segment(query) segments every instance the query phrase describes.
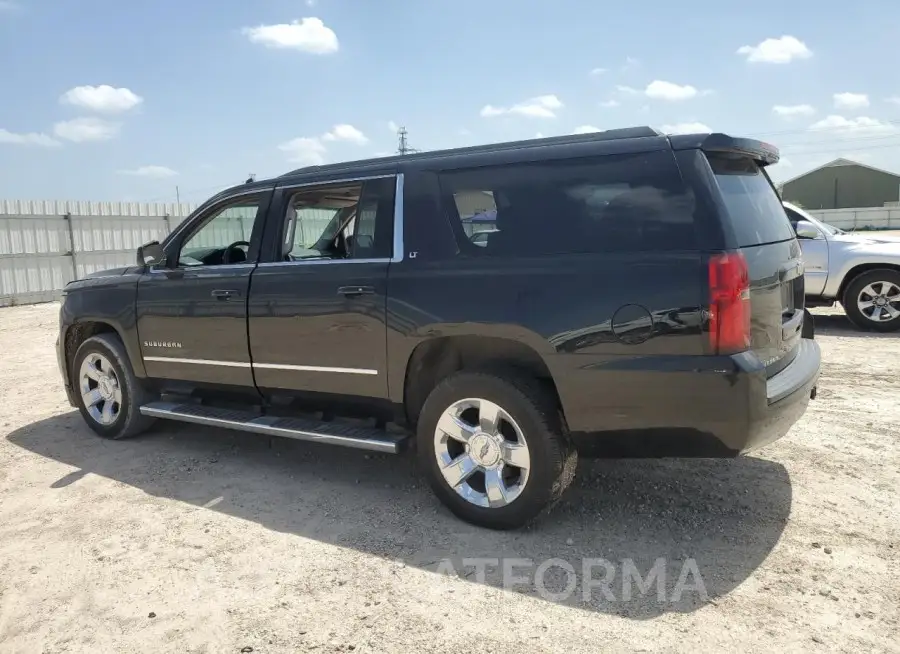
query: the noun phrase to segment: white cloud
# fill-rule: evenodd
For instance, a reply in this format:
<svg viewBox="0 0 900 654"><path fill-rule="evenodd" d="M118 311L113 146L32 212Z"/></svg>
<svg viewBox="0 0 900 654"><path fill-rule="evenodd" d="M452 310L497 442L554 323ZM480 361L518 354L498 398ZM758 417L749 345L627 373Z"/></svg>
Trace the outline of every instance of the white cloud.
<svg viewBox="0 0 900 654"><path fill-rule="evenodd" d="M480 113L482 117L494 117L504 115L517 115L535 118L556 118L555 111L563 107L563 103L553 94L535 97L509 107L495 107L491 105L487 105L483 107Z"/></svg>
<svg viewBox="0 0 900 654"><path fill-rule="evenodd" d="M592 76L598 76L602 75L607 72L607 68L598 67L592 69L589 74Z"/></svg>
<svg viewBox="0 0 900 654"><path fill-rule="evenodd" d="M700 122L686 122L682 123L661 125L661 130L667 134L682 134L705 133L711 133L712 129L706 125Z"/></svg>
<svg viewBox="0 0 900 654"><path fill-rule="evenodd" d="M391 120L392 121L388 121L387 126L390 132L391 132L395 134L399 131L399 126L395 121Z"/></svg>
<svg viewBox="0 0 900 654"><path fill-rule="evenodd" d="M868 107L870 103L868 95L848 92L836 93L833 96L835 107L841 109L856 109Z"/></svg>
<svg viewBox="0 0 900 654"><path fill-rule="evenodd" d="M154 165L149 165L132 169L119 171L120 174L134 176L160 179L172 177L178 175L177 171L164 166Z"/></svg>
<svg viewBox="0 0 900 654"><path fill-rule="evenodd" d="M644 92L647 97L669 101L679 101L689 99L695 97L698 93L697 89L690 85L680 85L665 81L655 80L648 85Z"/></svg>
<svg viewBox="0 0 900 654"><path fill-rule="evenodd" d="M640 61L636 58L629 56L628 55L622 68L626 70L634 68L640 65Z"/></svg>
<svg viewBox="0 0 900 654"><path fill-rule="evenodd" d="M330 141L346 141L361 145L367 143L369 139L359 130L350 124L339 124L334 126L332 130L323 135L323 140Z"/></svg>
<svg viewBox="0 0 900 654"><path fill-rule="evenodd" d="M324 156L326 152L326 148L318 138L299 137L278 145L278 149L286 153L289 161L300 163L307 165L316 165L324 163Z"/></svg>
<svg viewBox="0 0 900 654"><path fill-rule="evenodd" d="M299 137L285 142L277 146L279 150L286 153L289 161L295 162L307 165L318 165L324 163L327 150L325 142L343 141L361 145L368 143L369 139L359 130L350 124L338 124L320 137Z"/></svg>
<svg viewBox="0 0 900 654"><path fill-rule="evenodd" d="M897 133L900 129L893 124L868 117L861 117L849 119L839 115L830 115L825 118L811 125L810 129L854 136L867 135L885 135Z"/></svg>
<svg viewBox="0 0 900 654"><path fill-rule="evenodd" d="M805 59L811 57L813 53L806 44L793 36L785 35L779 38L767 38L755 46L746 45L739 48L736 54L745 55L748 62L756 62L780 64L790 63L793 59Z"/></svg>
<svg viewBox="0 0 900 654"><path fill-rule="evenodd" d="M599 104L600 107L607 108L613 108L619 106L620 103L614 99L609 99L611 100L601 101Z"/></svg>
<svg viewBox="0 0 900 654"><path fill-rule="evenodd" d="M306 2L307 6L311 7L315 6L316 2L316 0L306 0Z"/></svg>
<svg viewBox="0 0 900 654"><path fill-rule="evenodd" d="M890 103L900 105L900 96L894 96L887 98L886 101Z"/></svg>
<svg viewBox="0 0 900 654"><path fill-rule="evenodd" d="M576 135L586 134L598 132L602 131L601 129L592 125L583 125L576 128L572 133Z"/></svg>
<svg viewBox="0 0 900 654"><path fill-rule="evenodd" d="M118 135L120 128L119 124L110 122L94 117L80 117L72 120L59 122L54 125L54 132L56 136L76 143L81 142L110 140Z"/></svg>
<svg viewBox="0 0 900 654"><path fill-rule="evenodd" d="M320 18L311 17L288 23L243 28L242 33L246 35L251 42L260 44L266 47L276 49L294 49L313 54L330 54L338 51L339 47L338 39L334 31L326 26Z"/></svg>
<svg viewBox="0 0 900 654"><path fill-rule="evenodd" d="M623 85L617 85L616 90L623 94L630 95L634 95L640 93L639 90L629 86Z"/></svg>
<svg viewBox="0 0 900 654"><path fill-rule="evenodd" d="M541 132L537 132L534 137L536 139L540 139L545 138L545 135Z"/></svg>
<svg viewBox="0 0 900 654"><path fill-rule="evenodd" d="M773 106L772 111L777 115L783 117L811 116L816 113L815 108L808 104L802 104L798 105L777 105Z"/></svg>
<svg viewBox="0 0 900 654"><path fill-rule="evenodd" d="M46 147L58 147L62 143L43 133L14 133L0 127L0 144L7 144L31 146Z"/></svg>
<svg viewBox="0 0 900 654"><path fill-rule="evenodd" d="M114 113L127 111L142 103L144 99L127 88L116 88L109 85L90 86L90 85L75 87L69 90L60 97L60 102L90 110L100 112Z"/></svg>

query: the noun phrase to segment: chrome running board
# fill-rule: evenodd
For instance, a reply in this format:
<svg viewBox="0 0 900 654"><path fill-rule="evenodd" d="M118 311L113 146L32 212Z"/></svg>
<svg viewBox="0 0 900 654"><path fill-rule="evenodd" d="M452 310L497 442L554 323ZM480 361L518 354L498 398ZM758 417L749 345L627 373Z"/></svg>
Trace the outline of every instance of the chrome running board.
<svg viewBox="0 0 900 654"><path fill-rule="evenodd" d="M260 415L256 413L215 408L194 404L158 401L140 407L141 415L177 421L312 442L317 442L393 454L400 453L409 436L405 434L370 428L351 426L300 418L292 418Z"/></svg>

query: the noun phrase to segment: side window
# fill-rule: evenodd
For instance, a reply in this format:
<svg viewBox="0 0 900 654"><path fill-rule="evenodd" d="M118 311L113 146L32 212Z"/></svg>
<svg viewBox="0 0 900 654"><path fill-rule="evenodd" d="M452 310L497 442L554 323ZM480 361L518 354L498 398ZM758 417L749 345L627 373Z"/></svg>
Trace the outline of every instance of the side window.
<svg viewBox="0 0 900 654"><path fill-rule="evenodd" d="M446 172L440 175L444 203L454 225L461 254L473 256L536 256L549 254L663 250L688 250L696 248L693 198L685 188L671 152L660 151L630 155L612 155L587 159L541 162Z"/></svg>
<svg viewBox="0 0 900 654"><path fill-rule="evenodd" d="M213 212L185 241L179 253L178 262L179 267L207 266L242 263L247 262L251 239L258 215L261 201L259 197L239 200Z"/></svg>
<svg viewBox="0 0 900 654"><path fill-rule="evenodd" d="M391 257L393 230L394 178L386 178L367 181L305 188L293 194L289 199L283 229L281 260L296 261L310 259L356 259L387 258Z"/></svg>

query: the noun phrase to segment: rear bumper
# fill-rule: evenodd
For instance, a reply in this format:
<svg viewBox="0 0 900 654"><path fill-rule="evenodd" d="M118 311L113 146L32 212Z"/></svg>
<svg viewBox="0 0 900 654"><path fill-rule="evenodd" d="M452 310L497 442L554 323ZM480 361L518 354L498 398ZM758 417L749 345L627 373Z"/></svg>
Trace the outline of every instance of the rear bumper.
<svg viewBox="0 0 900 654"><path fill-rule="evenodd" d="M821 363L819 344L811 338L802 338L791 364L767 380L765 367L758 357L750 352L720 357L680 357L650 358L622 362L613 374L583 373L583 385L595 391L582 404L565 403L567 420L577 447L587 456L655 458L662 457L733 457L766 445L784 436L801 417L815 394Z"/></svg>
<svg viewBox="0 0 900 654"><path fill-rule="evenodd" d="M821 354L819 345L815 340L803 338L800 343L799 351L793 361L782 371L765 382L765 396L761 392L761 384L757 381L751 384L751 395L749 407L749 415L745 432L732 445L742 453L765 445L784 436L805 412L809 402L814 398L821 364Z"/></svg>

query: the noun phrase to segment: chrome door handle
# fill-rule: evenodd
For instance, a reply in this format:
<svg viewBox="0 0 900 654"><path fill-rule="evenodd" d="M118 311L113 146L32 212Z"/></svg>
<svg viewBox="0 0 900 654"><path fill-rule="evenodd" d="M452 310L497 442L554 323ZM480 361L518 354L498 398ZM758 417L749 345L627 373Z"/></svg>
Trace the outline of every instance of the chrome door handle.
<svg viewBox="0 0 900 654"><path fill-rule="evenodd" d="M242 294L238 290L224 289L218 289L211 292L212 297L218 300L226 300L238 297Z"/></svg>
<svg viewBox="0 0 900 654"><path fill-rule="evenodd" d="M350 297L364 295L370 295L375 293L375 288L372 286L344 286L338 288L338 294Z"/></svg>

